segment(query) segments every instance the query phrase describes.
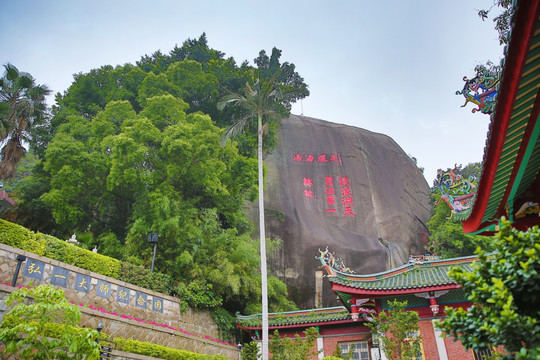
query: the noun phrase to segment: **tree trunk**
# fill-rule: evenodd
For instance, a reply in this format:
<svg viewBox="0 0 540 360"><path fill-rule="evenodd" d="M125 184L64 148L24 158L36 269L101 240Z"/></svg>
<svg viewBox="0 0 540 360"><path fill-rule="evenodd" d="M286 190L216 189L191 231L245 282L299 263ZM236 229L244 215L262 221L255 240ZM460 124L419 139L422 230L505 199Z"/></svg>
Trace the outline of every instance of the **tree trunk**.
<svg viewBox="0 0 540 360"><path fill-rule="evenodd" d="M262 360L268 360L268 306L267 283L267 263L266 256L265 233L264 206L264 189L263 168L262 145L262 115L258 115L258 166L259 208L260 244L261 272L262 309Z"/></svg>

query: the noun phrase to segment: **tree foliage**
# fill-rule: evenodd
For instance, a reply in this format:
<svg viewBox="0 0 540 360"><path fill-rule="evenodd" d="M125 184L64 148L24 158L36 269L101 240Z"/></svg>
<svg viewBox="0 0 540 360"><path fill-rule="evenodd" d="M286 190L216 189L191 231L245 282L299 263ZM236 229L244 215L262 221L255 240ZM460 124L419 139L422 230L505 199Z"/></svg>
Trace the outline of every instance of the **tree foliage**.
<svg viewBox="0 0 540 360"><path fill-rule="evenodd" d="M500 13L493 17L493 21L495 24L495 28L499 34L499 38L500 44L507 44L510 39L511 21L513 14L515 10L513 6L513 0L495 0L493 6L489 9L483 9L478 11L478 16L483 20L487 19L494 6L498 6L501 10L502 9Z"/></svg>
<svg viewBox="0 0 540 360"><path fill-rule="evenodd" d="M489 254L482 250L478 251L479 260L475 264L472 272L467 272L456 267L450 271L450 276L463 286L463 290L468 294L468 298L474 305L468 309L445 309L449 317L440 325L445 332L460 340L466 348L482 350L496 346L503 346L508 353L506 359L537 359L540 355L540 311L537 305L540 301L540 232L537 225L526 232L516 231L503 217L501 230L495 237L494 242L495 250L493 254Z"/></svg>
<svg viewBox="0 0 540 360"><path fill-rule="evenodd" d="M46 86L37 84L32 76L28 73L19 71L16 67L9 63L4 65L5 73L0 79L0 151L1 156L0 167L0 179L12 178L15 174L17 165L26 153L25 143L35 143L35 139L30 135L32 129L38 127L46 122L46 110L45 97L49 92Z"/></svg>
<svg viewBox="0 0 540 360"><path fill-rule="evenodd" d="M384 351L388 359L415 359L420 351L419 332L418 322L419 318L417 311L409 311L405 310L408 301L400 302L396 299L389 303L392 309L387 312L382 311L372 321L365 324L370 328L372 333L378 337L380 345Z"/></svg>
<svg viewBox="0 0 540 360"><path fill-rule="evenodd" d="M252 342L245 343L241 351L241 358L245 360L256 360L260 359L258 343L254 341L250 341Z"/></svg>
<svg viewBox="0 0 540 360"><path fill-rule="evenodd" d="M310 359L318 355L319 351L317 350L316 341L318 334L316 327L310 327L305 332L305 337L301 337L297 333L293 338L286 336L281 338L277 329L274 333L269 342L269 350L272 355L272 360L305 360Z"/></svg>
<svg viewBox="0 0 540 360"><path fill-rule="evenodd" d="M81 313L78 306L70 304L65 297L63 290L56 289L49 285L41 285L35 288L22 288L9 295L6 301L7 306L14 306L5 314L0 331L0 341L5 343L4 356L14 355L18 358L27 359L95 359L99 358L99 346L96 341L98 334L96 330L85 328L79 328L78 324L80 319Z"/></svg>
<svg viewBox="0 0 540 360"><path fill-rule="evenodd" d="M189 39L167 54L159 52L143 56L139 62L115 67L107 65L74 76L74 81L66 92L57 94L52 117L35 137L30 150L36 159L25 176L13 183L12 194L18 205L3 216L33 229L65 238L76 232L82 246L91 249L96 245L100 253L148 266L152 256L152 247L145 242L147 232L159 232L155 268L174 277L178 283L195 283L188 298L197 299L203 289L211 289L216 301L228 308L257 310L258 306L252 299L261 293L261 284L255 275L260 264L256 243L251 238L253 224L247 220L242 207L245 201L253 201L257 196L255 148L257 136L247 132L239 137L239 143L220 147L219 140L225 128L244 115L244 109L232 107L219 111L216 105L221 96L234 92L242 92L247 80L259 72L259 65L251 66L245 61L238 66L233 57L225 58L223 53L208 47L206 34L197 39ZM264 53L259 55L261 69L266 68L265 62L284 71L278 83L287 94L287 105L308 95L307 87L291 63L280 63L281 51L275 49L269 59ZM283 283L272 278L269 291L274 298L274 311L290 306ZM275 144L276 125L272 125L268 134L268 145ZM204 306L212 307L215 302L209 298ZM286 105L280 109L287 113Z"/></svg>

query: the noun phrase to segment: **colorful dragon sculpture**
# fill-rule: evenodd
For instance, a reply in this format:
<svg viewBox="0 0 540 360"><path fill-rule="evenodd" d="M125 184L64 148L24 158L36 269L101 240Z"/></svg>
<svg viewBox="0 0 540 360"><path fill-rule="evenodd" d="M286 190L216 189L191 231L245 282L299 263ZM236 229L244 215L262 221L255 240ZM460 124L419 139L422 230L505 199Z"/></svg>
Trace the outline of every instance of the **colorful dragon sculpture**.
<svg viewBox="0 0 540 360"><path fill-rule="evenodd" d="M336 270L340 272L354 273L354 271L349 268L345 266L343 261L341 258L335 257L335 253L328 251L328 245L323 253L319 248L320 256L315 256L316 259L320 260L322 266L327 272L329 276L335 276Z"/></svg>
<svg viewBox="0 0 540 360"><path fill-rule="evenodd" d="M473 79L469 79L466 77L462 78L465 83L463 89L460 91L456 91L456 95L463 95L466 100L462 107L466 106L468 102L472 102L478 106L478 108L471 109L473 113L479 111L486 114L492 114L496 101L497 92L496 87L499 81L497 71L498 67L493 67L488 68L482 64L475 67L476 75Z"/></svg>
<svg viewBox="0 0 540 360"><path fill-rule="evenodd" d="M444 172L440 168L437 173L437 177L434 181L432 191L439 191L441 195L441 199L435 204L438 205L441 201L445 201L452 210L450 218L452 218L455 214L459 214L468 209L472 206L472 200L476 190L476 185L472 182L473 178L466 179L460 174L456 174L457 167L455 164L454 169Z"/></svg>

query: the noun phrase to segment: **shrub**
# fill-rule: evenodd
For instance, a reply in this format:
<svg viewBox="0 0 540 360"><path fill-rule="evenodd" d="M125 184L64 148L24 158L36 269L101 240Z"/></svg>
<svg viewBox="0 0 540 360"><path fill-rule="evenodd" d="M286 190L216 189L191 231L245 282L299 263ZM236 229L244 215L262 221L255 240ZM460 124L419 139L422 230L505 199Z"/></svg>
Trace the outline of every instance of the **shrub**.
<svg viewBox="0 0 540 360"><path fill-rule="evenodd" d="M122 261L120 264L120 270L118 278L119 280L138 285L139 286L150 289L157 292L169 294L171 293L172 281L168 275L156 272L150 272L150 270L140 265L136 265Z"/></svg>
<svg viewBox="0 0 540 360"><path fill-rule="evenodd" d="M0 219L0 242L13 247L32 252L38 255L43 255L45 252L45 239L41 236L36 236L37 234L19 225Z"/></svg>
<svg viewBox="0 0 540 360"><path fill-rule="evenodd" d="M81 314L80 309L75 305L70 304L65 297L63 290L54 288L49 285L42 285L35 288L22 288L9 295L6 301L7 306L13 306L5 315L0 332L0 340L5 344L4 355L8 358L12 355L17 358L29 359L97 359L99 354L99 348L96 340L98 333L92 329L78 327ZM29 297L32 301L26 301Z"/></svg>
<svg viewBox="0 0 540 360"><path fill-rule="evenodd" d="M117 346L117 349L122 351L159 358L170 360L226 360L228 359L220 355L209 355L199 354L183 350L168 348L161 345L152 344L147 342L143 342L131 339L126 339L122 337L118 337L113 339Z"/></svg>

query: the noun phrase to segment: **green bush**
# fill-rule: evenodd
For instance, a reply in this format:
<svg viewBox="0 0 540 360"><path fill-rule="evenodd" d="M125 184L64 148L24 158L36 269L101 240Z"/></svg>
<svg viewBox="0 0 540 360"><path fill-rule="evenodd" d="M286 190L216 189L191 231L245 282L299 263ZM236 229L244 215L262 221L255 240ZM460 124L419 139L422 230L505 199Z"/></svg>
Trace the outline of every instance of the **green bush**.
<svg viewBox="0 0 540 360"><path fill-rule="evenodd" d="M34 253L38 255L43 255L45 252L45 239L39 236L33 232L19 225L0 219L0 242L10 246Z"/></svg>
<svg viewBox="0 0 540 360"><path fill-rule="evenodd" d="M107 276L114 278L118 278L120 271L120 261L73 245L64 241L58 239L51 236L45 235L48 239L47 243L45 256L49 257L53 259Z"/></svg>
<svg viewBox="0 0 540 360"><path fill-rule="evenodd" d="M226 360L228 359L220 355L207 355L199 354L183 350L168 348L161 345L152 344L147 342L143 342L131 339L127 339L120 337L118 337L113 339L117 346L117 349L126 352L149 356L170 360Z"/></svg>
<svg viewBox="0 0 540 360"><path fill-rule="evenodd" d="M172 288L172 279L167 275L156 272L150 272L150 270L140 265L136 265L126 262L120 262L120 270L118 278L119 280L134 284L161 293L171 294Z"/></svg>

